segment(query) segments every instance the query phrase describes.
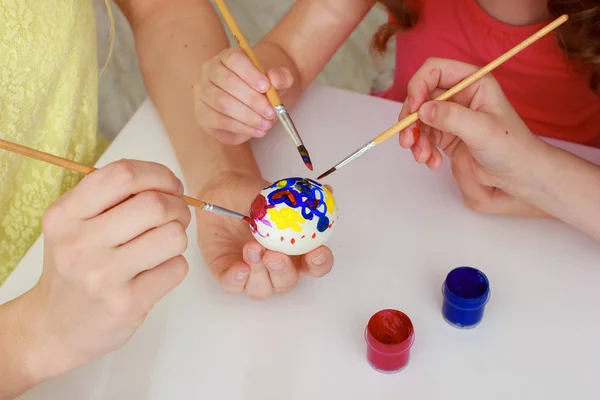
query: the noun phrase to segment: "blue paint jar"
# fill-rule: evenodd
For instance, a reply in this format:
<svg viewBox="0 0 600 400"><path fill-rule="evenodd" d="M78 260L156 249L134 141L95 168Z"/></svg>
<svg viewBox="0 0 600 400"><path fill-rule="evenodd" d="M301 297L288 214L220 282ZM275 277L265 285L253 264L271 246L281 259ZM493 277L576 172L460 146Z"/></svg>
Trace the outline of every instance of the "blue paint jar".
<svg viewBox="0 0 600 400"><path fill-rule="evenodd" d="M454 269L448 273L442 289L443 299L442 313L445 320L452 326L463 329L473 328L479 324L483 318L484 310L490 296L490 287L488 279L484 273L475 268L463 266Z"/></svg>

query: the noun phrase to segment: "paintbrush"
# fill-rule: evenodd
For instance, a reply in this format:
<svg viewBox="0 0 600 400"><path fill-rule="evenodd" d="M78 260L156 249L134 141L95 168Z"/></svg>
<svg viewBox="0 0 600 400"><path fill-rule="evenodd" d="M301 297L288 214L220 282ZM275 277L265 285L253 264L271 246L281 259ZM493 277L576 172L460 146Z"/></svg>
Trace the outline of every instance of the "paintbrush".
<svg viewBox="0 0 600 400"><path fill-rule="evenodd" d="M470 76L466 78L447 91L433 100L440 101L444 101L450 98L487 74L556 28L568 20L567 14L561 16L520 43ZM367 143L317 178L319 180L329 175L365 154L370 150L393 136L417 121L418 121L418 110L401 120Z"/></svg>
<svg viewBox="0 0 600 400"><path fill-rule="evenodd" d="M313 169L312 162L300 136L290 116L273 86L271 86L267 92L266 95L270 103L273 107L283 127L294 143L305 165L312 171ZM264 74L266 74L264 69L260 64L247 40L242 33L240 28L223 0L214 0L237 43L244 51L258 69Z"/></svg>
<svg viewBox="0 0 600 400"><path fill-rule="evenodd" d="M96 170L96 168L47 153L43 152L8 141L0 139L0 149L1 149L48 163L86 175ZM250 217L188 196L182 195L180 196L188 205L221 215L241 219L249 223L254 221Z"/></svg>

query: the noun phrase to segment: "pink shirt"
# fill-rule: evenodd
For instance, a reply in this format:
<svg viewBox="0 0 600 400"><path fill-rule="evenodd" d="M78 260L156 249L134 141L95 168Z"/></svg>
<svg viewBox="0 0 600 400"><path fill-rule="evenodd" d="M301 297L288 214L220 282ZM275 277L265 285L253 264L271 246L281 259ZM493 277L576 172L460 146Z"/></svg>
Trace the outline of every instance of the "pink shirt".
<svg viewBox="0 0 600 400"><path fill-rule="evenodd" d="M556 42L556 37L553 31L499 67L492 73L499 82L509 100L532 131L539 135L586 144L600 143L600 107L600 97L589 89L590 70L569 61ZM482 9L476 0L421 0L421 12L419 21L413 29L396 35L397 48L394 84L380 96L393 100L404 101L407 95L406 88L410 79L428 57L437 57L453 59L480 66L487 64L544 26L547 22L529 26L513 26L498 21Z"/></svg>

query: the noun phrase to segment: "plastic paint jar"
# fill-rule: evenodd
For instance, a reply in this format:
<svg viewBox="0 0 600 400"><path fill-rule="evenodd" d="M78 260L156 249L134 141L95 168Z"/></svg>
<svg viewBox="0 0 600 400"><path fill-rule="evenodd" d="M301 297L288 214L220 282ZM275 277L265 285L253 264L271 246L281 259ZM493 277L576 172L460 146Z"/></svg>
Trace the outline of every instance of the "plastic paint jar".
<svg viewBox="0 0 600 400"><path fill-rule="evenodd" d="M405 314L397 310L389 309L379 311L371 317L365 330L365 338L367 345L367 359L370 365L376 370L383 373L395 373L405 368L409 361L410 355L410 349L414 341L414 329L410 318Z"/></svg>
<svg viewBox="0 0 600 400"><path fill-rule="evenodd" d="M463 329L473 328L479 324L483 317L485 307L490 297L490 287L488 279L484 273L475 268L463 266L454 269L448 273L442 288L443 300L442 313L445 320L452 326Z"/></svg>

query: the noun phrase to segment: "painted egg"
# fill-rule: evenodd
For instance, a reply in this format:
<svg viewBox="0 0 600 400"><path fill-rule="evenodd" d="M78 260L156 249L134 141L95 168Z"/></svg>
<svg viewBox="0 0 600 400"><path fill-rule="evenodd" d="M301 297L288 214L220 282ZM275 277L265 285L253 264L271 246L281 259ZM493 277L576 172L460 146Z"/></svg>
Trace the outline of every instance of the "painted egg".
<svg viewBox="0 0 600 400"><path fill-rule="evenodd" d="M294 177L280 180L263 189L253 201L250 212L250 216L254 222L251 227L253 235L259 243L268 249L290 255L296 255L305 254L320 246L330 239L334 231L338 217L338 210L332 193L324 185L311 179Z"/></svg>

